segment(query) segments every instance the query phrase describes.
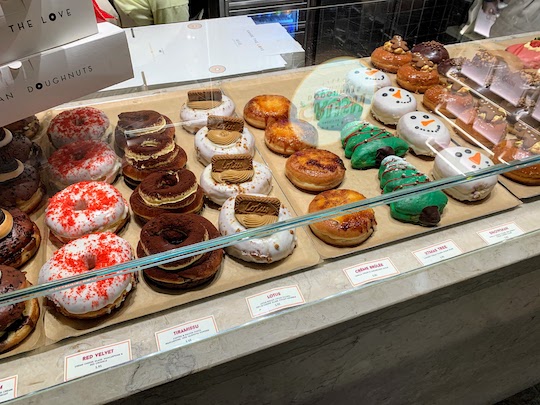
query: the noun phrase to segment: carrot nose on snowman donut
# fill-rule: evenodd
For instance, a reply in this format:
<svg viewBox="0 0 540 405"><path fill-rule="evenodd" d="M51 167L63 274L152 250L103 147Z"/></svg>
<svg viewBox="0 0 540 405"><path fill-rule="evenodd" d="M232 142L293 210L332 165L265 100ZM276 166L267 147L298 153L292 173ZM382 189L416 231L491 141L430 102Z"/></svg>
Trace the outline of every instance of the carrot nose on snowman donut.
<svg viewBox="0 0 540 405"><path fill-rule="evenodd" d="M421 123L424 127L427 126L432 123L436 121L432 119L433 120L429 120L421 121Z"/></svg>
<svg viewBox="0 0 540 405"><path fill-rule="evenodd" d="M400 99L402 98L401 94L401 90L399 88L392 96L396 98Z"/></svg>
<svg viewBox="0 0 540 405"><path fill-rule="evenodd" d="M478 151L475 155L469 158L470 161L477 165L479 165L481 161L481 155Z"/></svg>

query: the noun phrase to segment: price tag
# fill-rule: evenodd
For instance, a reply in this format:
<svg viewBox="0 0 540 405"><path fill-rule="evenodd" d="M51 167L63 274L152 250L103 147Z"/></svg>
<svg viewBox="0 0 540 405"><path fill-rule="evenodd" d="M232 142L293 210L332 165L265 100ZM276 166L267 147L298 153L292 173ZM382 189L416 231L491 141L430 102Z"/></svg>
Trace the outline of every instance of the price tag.
<svg viewBox="0 0 540 405"><path fill-rule="evenodd" d="M352 285L357 286L369 283L378 280L391 277L400 273L388 257L378 260L366 262L358 265L348 267L343 270Z"/></svg>
<svg viewBox="0 0 540 405"><path fill-rule="evenodd" d="M305 301L297 285L277 288L260 293L246 298L247 304L252 318L254 318L283 309L303 304Z"/></svg>
<svg viewBox="0 0 540 405"><path fill-rule="evenodd" d="M185 323L166 329L156 332L155 334L157 346L159 351L192 343L217 334L218 330L214 317L214 316L207 317Z"/></svg>
<svg viewBox="0 0 540 405"><path fill-rule="evenodd" d="M500 225L492 228L477 232L478 235L489 245L513 238L523 234L523 230L518 227L516 223L511 222L509 223Z"/></svg>
<svg viewBox="0 0 540 405"><path fill-rule="evenodd" d="M17 384L18 376L16 375L14 376L8 377L0 380L0 402L7 401L16 398L17 394Z"/></svg>
<svg viewBox="0 0 540 405"><path fill-rule="evenodd" d="M64 377L64 381L87 375L117 365L124 363L132 359L131 348L131 343L129 339L118 343L76 353L65 357Z"/></svg>
<svg viewBox="0 0 540 405"><path fill-rule="evenodd" d="M412 252L422 265L428 265L433 264L446 259L453 257L458 256L463 253L461 249L456 245L454 241L450 240L446 240L437 244L426 247Z"/></svg>

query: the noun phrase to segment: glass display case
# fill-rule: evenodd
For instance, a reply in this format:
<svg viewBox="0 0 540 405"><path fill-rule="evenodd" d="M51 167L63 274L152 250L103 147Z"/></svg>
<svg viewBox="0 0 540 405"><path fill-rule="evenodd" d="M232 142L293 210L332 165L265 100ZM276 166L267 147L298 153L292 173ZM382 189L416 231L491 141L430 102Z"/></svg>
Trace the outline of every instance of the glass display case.
<svg viewBox="0 0 540 405"><path fill-rule="evenodd" d="M206 41L211 64L200 78L180 79L159 85L117 88L44 111L22 122L6 125L0 134L2 249L0 312L2 322L0 373L4 398L46 402L60 394L72 399L87 395L91 402L106 402L161 385L342 324L381 315L381 311L426 297L425 309L467 293L466 289L448 294L448 289L512 278L500 270L516 266L515 278L535 271L529 262L537 256L540 179L540 82L534 61L514 48L536 49L535 33L447 45L448 57L435 63L426 56L409 52L423 34L411 35L410 45L394 35L413 22L414 7L390 2L360 2L344 5L311 5L287 12L288 32L291 18L309 16L300 24L305 31L305 63L234 73L211 52L220 30L211 27L212 21L180 24L192 41ZM329 23L313 16L359 13L363 19L384 3L409 19L396 18L388 31L373 29L371 38L382 38L376 46L367 41L345 41L362 49L352 54L347 46L329 50L321 33ZM258 58L253 48L240 46L235 58ZM231 38L247 38L255 32L247 22ZM260 50L273 41L262 34L254 45ZM429 42L415 50L428 54L439 46ZM274 16L259 15L253 21L276 24ZM444 7L445 21L450 25L453 14ZM451 32L438 27L441 41Z"/></svg>

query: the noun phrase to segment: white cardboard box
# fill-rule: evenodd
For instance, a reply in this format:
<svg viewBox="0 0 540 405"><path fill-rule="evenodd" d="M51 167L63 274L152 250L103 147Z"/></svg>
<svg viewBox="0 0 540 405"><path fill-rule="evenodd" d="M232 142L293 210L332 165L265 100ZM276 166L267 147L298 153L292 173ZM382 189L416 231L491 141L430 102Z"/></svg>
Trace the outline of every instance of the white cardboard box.
<svg viewBox="0 0 540 405"><path fill-rule="evenodd" d="M133 77L133 73L128 45L124 30L108 23L99 23L98 34L25 58L14 64L0 66L0 126L5 125L44 110L72 100Z"/></svg>
<svg viewBox="0 0 540 405"><path fill-rule="evenodd" d="M92 2L91 0L1 0L0 5L0 64L5 64L36 53L75 41L88 36L96 34L98 30Z"/></svg>

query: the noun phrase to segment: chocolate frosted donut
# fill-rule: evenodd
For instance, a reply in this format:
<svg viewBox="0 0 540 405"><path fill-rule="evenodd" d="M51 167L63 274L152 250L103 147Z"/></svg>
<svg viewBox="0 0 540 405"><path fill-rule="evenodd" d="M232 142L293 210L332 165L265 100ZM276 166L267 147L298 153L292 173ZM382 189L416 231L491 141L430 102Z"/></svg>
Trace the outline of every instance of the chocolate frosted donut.
<svg viewBox="0 0 540 405"><path fill-rule="evenodd" d="M44 194L44 188L41 183L38 171L33 167L23 163L18 160L0 155L0 206L7 207L17 207L27 213L32 212L39 204Z"/></svg>
<svg viewBox="0 0 540 405"><path fill-rule="evenodd" d="M34 142L33 142L27 137L21 134L12 133L9 129L4 128L0 128L0 156L9 156L20 161L31 165L38 169L40 167L42 155L42 149Z"/></svg>
<svg viewBox="0 0 540 405"><path fill-rule="evenodd" d="M28 215L16 208L8 210L0 209L0 265L8 265L17 268L21 266L29 260L37 251L40 245L41 237L39 229L35 223L30 219Z"/></svg>
<svg viewBox="0 0 540 405"><path fill-rule="evenodd" d="M22 288L26 282L26 279L24 273L8 266L0 265L1 278L0 279L0 294L4 294L9 292L18 290ZM4 331L6 329L20 318L22 317L25 306L24 302L17 303L6 306L0 306L0 331Z"/></svg>
<svg viewBox="0 0 540 405"><path fill-rule="evenodd" d="M163 135L167 139L174 140L175 130L171 120L167 117L153 110L140 110L142 111L125 112L118 115L119 120L115 132L115 142L119 149L123 151L127 146L131 146L136 139L140 137L145 139L159 135Z"/></svg>
<svg viewBox="0 0 540 405"><path fill-rule="evenodd" d="M419 53L425 56L434 63L438 64L450 57L448 52L444 46L440 43L436 41L428 41L417 44L413 47L411 51L413 53Z"/></svg>
<svg viewBox="0 0 540 405"><path fill-rule="evenodd" d="M39 133L41 128L39 120L35 115L26 118L15 122L5 126L5 128L12 132L15 135L22 135L27 137L31 139Z"/></svg>

